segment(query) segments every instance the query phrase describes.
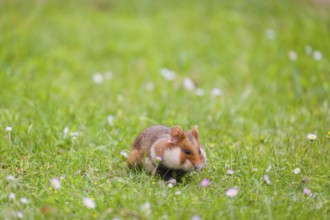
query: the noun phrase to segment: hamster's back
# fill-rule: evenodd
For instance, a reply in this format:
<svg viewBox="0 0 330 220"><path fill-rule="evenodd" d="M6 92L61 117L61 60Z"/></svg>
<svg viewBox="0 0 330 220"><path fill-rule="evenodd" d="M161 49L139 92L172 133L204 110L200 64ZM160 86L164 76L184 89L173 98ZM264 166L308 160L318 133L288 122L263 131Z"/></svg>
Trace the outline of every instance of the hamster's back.
<svg viewBox="0 0 330 220"><path fill-rule="evenodd" d="M170 128L165 126L159 125L155 125L157 126L152 126L148 128L145 129L135 140L133 144L133 148L137 149L140 151L148 151L154 142L160 139L160 138L169 137L170 139Z"/></svg>
<svg viewBox="0 0 330 220"><path fill-rule="evenodd" d="M155 125L157 126L152 126L147 128L138 135L134 141L132 146L132 150L128 158L128 164L129 166L136 165L141 165L143 164L143 160L145 156L150 156L150 149L153 144L154 143L158 140L162 138L170 138L170 135L171 129L168 127L160 125Z"/></svg>

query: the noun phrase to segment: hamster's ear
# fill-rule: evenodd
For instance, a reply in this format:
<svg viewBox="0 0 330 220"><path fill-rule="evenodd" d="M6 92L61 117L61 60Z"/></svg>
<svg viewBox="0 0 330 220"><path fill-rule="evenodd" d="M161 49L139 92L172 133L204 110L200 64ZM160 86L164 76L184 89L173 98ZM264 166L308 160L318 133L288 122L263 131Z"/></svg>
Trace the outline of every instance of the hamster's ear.
<svg viewBox="0 0 330 220"><path fill-rule="evenodd" d="M183 130L178 126L174 126L176 127L172 127L171 130L171 138L173 142L174 143L178 143L178 142L183 140L185 138L185 134Z"/></svg>
<svg viewBox="0 0 330 220"><path fill-rule="evenodd" d="M191 128L191 133L198 141L199 135L199 130L197 125L195 125L195 126L192 130Z"/></svg>

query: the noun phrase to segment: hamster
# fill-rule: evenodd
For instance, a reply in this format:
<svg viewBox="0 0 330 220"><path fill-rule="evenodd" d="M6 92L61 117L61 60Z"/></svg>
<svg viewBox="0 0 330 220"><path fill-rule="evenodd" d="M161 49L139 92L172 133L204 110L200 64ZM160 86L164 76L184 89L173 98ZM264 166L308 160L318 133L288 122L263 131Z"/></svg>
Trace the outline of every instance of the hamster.
<svg viewBox="0 0 330 220"><path fill-rule="evenodd" d="M170 127L159 125L148 127L138 135L133 143L131 151L128 157L127 163L130 168L139 166L146 168L150 173L160 175L164 180L179 179L187 172L194 170L200 170L204 168L206 164L206 154L204 148L199 141L199 131L197 126L188 131L184 131L178 126L170 128Z"/></svg>

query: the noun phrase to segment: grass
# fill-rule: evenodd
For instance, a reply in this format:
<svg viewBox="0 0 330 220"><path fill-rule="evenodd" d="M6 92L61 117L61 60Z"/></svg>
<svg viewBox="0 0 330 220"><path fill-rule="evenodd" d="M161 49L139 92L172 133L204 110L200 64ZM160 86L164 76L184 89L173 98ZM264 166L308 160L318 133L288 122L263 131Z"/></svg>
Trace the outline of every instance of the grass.
<svg viewBox="0 0 330 220"><path fill-rule="evenodd" d="M203 219L328 219L330 215L329 129L330 117L329 105L330 83L330 18L326 8L311 1L191 1L103 1L22 1L0 1L0 184L0 219L53 219L190 219L194 216ZM129 171L121 151L128 152L135 137L143 128L155 124L180 125L186 130L198 123L208 158L208 165L203 171L189 174L182 184L172 188L159 179L144 172ZM190 77L205 93L199 96L181 86L185 77ZM175 81L167 81L160 74L162 67L177 72ZM98 84L92 79L96 72L103 74L112 71L112 77ZM94 198L96 209L88 209L82 204L85 197ZM226 191L233 186L239 189L238 195L233 198L226 197ZM55 177L61 179L61 186L57 191L51 187L50 180ZM223 95L215 97L211 95L213 88L220 88ZM200 188L200 183L205 177L211 181L209 186ZM316 141L309 141L305 136L310 133L318 134ZM303 193L305 186L312 192L312 197ZM110 114L114 118L112 127L107 121ZM20 198L28 198L29 204L22 204ZM289 52L298 57L290 61ZM322 59L313 59L320 51ZM230 169L235 171L233 175L225 174ZM265 175L269 177L271 184L266 184ZM8 198L10 193L15 193L15 199ZM298 175L293 172L294 168L300 168ZM68 135L63 134L67 126Z"/></svg>

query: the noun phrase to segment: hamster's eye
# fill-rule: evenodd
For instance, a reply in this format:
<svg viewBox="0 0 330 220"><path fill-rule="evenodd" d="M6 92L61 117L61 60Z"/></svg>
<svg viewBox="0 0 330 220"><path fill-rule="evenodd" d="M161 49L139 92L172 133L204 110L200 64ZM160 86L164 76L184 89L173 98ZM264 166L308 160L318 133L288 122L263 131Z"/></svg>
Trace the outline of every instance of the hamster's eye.
<svg viewBox="0 0 330 220"><path fill-rule="evenodd" d="M191 153L191 151L187 149L185 149L185 154L190 155Z"/></svg>

